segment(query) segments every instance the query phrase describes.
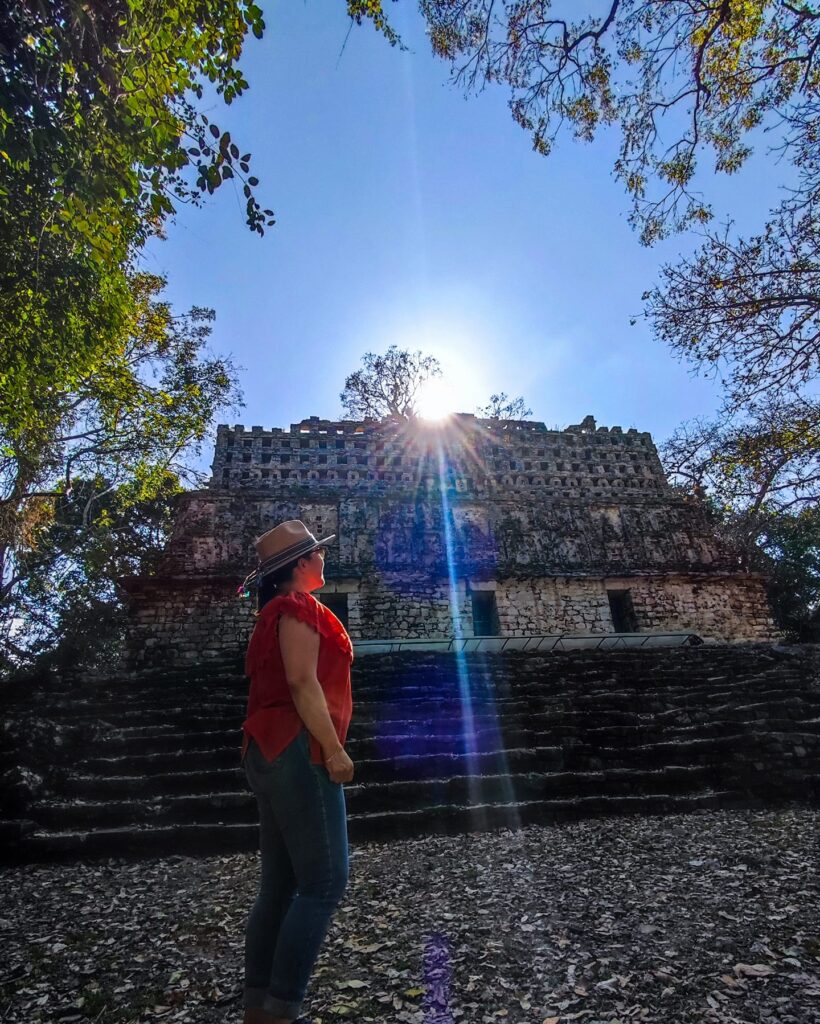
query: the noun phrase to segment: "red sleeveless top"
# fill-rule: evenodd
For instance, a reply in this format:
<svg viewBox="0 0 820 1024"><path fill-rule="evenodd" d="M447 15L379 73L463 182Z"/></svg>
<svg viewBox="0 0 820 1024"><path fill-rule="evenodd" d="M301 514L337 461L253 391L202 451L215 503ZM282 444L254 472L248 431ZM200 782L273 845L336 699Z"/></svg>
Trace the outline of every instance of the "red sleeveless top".
<svg viewBox="0 0 820 1024"><path fill-rule="evenodd" d="M281 615L289 615L307 624L320 635L317 674L339 742L344 745L352 712L352 699L350 667L353 659L353 647L344 626L332 612L308 593L295 592L274 598L267 603L259 614L249 643L245 664L245 673L250 679L247 715L243 725L243 757L251 736L267 760L272 761L294 740L304 726L295 706L285 673L278 638L278 623ZM324 764L322 748L309 732L310 759L313 764Z"/></svg>

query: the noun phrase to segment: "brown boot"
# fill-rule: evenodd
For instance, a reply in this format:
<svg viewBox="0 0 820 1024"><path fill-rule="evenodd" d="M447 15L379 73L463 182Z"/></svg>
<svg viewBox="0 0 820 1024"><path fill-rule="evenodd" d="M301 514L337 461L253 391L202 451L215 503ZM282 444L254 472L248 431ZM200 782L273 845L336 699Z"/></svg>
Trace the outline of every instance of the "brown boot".
<svg viewBox="0 0 820 1024"><path fill-rule="evenodd" d="M244 1011L243 1024L273 1024L277 1020L272 1015L260 1008L246 1008Z"/></svg>

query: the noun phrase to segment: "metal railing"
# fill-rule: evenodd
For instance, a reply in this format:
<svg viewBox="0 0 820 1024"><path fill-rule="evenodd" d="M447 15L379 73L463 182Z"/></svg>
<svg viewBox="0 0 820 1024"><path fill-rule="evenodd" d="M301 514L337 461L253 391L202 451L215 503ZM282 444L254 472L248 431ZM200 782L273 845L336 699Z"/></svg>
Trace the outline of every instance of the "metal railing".
<svg viewBox="0 0 820 1024"><path fill-rule="evenodd" d="M354 651L357 657L370 654L393 653L403 651L428 651L457 653L522 651L535 652L586 650L604 650L634 648L696 646L706 642L698 634L686 631L674 631L664 633L552 634L500 637L467 637L456 639L383 639L354 641Z"/></svg>

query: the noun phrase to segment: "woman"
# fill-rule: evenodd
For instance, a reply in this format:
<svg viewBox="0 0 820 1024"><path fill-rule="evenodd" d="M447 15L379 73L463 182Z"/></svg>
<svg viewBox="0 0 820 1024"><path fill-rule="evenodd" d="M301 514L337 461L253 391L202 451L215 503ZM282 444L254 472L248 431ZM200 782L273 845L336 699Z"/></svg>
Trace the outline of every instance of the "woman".
<svg viewBox="0 0 820 1024"><path fill-rule="evenodd" d="M324 585L325 545L334 535L319 541L296 519L279 525L255 542L260 564L240 588L245 594L252 583L258 590L258 615L247 653L245 671L251 680L242 754L246 774L259 806L261 863L260 889L247 923L245 952L244 1024L289 1024L297 1018L314 963L349 876L346 812L342 783L353 780L354 765L343 748L352 711L350 668L353 656L349 635L336 617L310 594Z"/></svg>

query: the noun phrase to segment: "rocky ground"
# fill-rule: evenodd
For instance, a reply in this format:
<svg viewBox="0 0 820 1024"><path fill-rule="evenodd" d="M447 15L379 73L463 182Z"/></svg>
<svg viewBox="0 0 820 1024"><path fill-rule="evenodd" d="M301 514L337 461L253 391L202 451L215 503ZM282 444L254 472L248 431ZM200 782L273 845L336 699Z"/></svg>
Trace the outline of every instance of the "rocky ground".
<svg viewBox="0 0 820 1024"><path fill-rule="evenodd" d="M820 811L794 808L781 811L711 812L685 816L604 819L559 826L365 845L352 850L350 884L328 936L308 992L304 1012L316 1024L344 1021L555 1023L617 1021L801 1024L820 1022ZM219 1024L241 1021L240 990L243 926L256 884L255 855L13 868L0 876L0 1022L187 1022Z"/></svg>

